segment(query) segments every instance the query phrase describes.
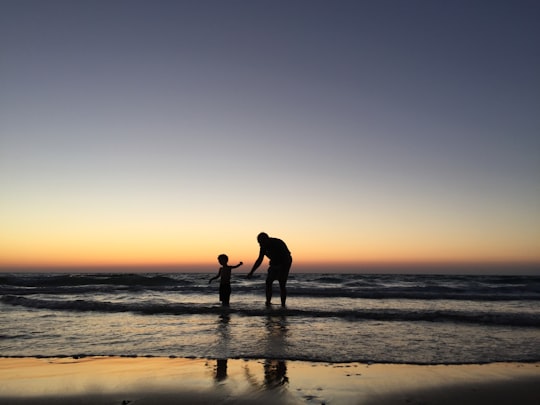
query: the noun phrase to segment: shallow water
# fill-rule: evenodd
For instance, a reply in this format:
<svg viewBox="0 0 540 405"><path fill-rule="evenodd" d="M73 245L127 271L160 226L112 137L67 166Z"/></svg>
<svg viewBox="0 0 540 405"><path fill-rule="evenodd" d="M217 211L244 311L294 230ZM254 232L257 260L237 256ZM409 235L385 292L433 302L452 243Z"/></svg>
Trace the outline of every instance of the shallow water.
<svg viewBox="0 0 540 405"><path fill-rule="evenodd" d="M62 356L87 355L164 356L218 358L294 359L307 361L442 364L540 360L540 277L434 276L395 276L294 274L289 283L288 309L275 306L269 309L264 306L264 278L250 281L239 275L234 281L230 309L219 306L216 284L208 286L207 281L210 276L201 274L131 275L22 275L0 276L0 356Z"/></svg>

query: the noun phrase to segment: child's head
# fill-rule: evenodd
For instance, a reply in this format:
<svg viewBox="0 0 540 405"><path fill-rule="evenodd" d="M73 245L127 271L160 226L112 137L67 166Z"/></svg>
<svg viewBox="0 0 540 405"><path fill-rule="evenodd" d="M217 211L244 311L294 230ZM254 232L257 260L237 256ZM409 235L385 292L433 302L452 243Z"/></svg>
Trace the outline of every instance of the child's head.
<svg viewBox="0 0 540 405"><path fill-rule="evenodd" d="M224 254L220 254L217 259L218 259L218 262L222 265L227 265L228 261L228 256Z"/></svg>

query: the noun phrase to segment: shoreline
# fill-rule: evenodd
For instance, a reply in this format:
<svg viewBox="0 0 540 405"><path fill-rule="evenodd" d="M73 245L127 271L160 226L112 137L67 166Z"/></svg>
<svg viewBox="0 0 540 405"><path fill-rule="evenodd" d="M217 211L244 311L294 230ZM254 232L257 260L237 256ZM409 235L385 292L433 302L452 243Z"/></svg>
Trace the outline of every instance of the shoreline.
<svg viewBox="0 0 540 405"><path fill-rule="evenodd" d="M174 355L165 356L146 354L147 355L129 354L114 355L112 354L86 354L83 353L75 355L60 354L54 355L0 355L0 361L14 359L62 360L83 361L87 359L131 359L150 360L154 359L159 360L214 361L218 360L239 361L249 362L252 361L263 361L267 360L266 358L254 357L230 357L226 358L216 357L203 357L191 356L185 357ZM504 364L536 364L540 367L540 360L510 360L506 361L464 362L433 363L417 362L390 362L378 361L380 362L357 360L345 361L307 360L303 358L288 357L290 358L272 358L273 361L282 361L300 363L306 363L316 365L332 365L337 364L341 365L356 364L360 364L368 366L382 365L383 366L422 366L426 367L443 366L462 366Z"/></svg>
<svg viewBox="0 0 540 405"><path fill-rule="evenodd" d="M322 363L293 360L235 359L220 360L192 358L158 357L81 356L67 357L0 357L0 404L103 404L132 405L189 403L198 404L226 403L235 404L258 403L262 405L274 403L287 404L365 404L370 405L409 404L540 404L540 362L522 362L446 365L344 363Z"/></svg>

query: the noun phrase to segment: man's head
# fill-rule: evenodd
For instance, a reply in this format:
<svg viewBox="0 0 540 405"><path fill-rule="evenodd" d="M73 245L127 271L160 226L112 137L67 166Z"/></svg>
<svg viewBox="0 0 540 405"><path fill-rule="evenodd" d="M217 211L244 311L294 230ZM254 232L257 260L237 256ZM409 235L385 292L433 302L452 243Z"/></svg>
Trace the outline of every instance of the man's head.
<svg viewBox="0 0 540 405"><path fill-rule="evenodd" d="M262 232L258 234L257 239L257 240L261 245L265 243L269 238L268 234L264 233L266 232Z"/></svg>

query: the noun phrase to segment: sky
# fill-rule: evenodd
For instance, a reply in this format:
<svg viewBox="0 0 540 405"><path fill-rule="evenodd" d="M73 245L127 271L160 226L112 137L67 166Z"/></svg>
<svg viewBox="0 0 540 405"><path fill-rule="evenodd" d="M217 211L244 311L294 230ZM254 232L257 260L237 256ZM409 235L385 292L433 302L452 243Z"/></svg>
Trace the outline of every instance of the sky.
<svg viewBox="0 0 540 405"><path fill-rule="evenodd" d="M519 0L242 1L0 0L0 270L97 266L169 266L173 269L217 268L217 254L227 253L232 264L243 261L247 272L258 255L257 234L264 231L287 242L298 269L371 271L377 268L433 269L454 266L469 269L540 272L540 2Z"/></svg>

